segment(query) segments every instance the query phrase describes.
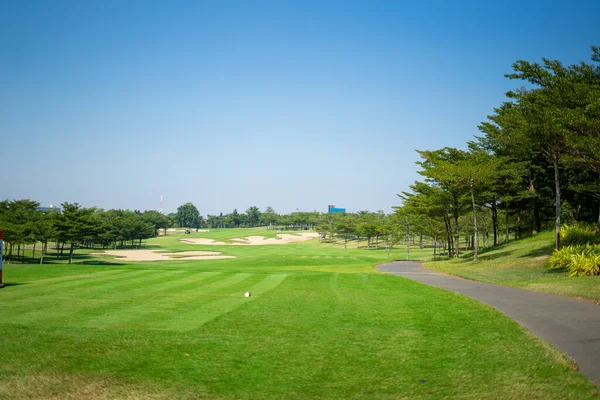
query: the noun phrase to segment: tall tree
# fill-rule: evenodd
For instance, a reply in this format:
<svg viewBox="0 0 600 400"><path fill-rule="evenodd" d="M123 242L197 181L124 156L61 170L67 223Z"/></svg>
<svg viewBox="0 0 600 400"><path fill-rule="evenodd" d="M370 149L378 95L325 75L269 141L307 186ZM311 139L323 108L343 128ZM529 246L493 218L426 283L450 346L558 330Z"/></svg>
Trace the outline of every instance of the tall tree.
<svg viewBox="0 0 600 400"><path fill-rule="evenodd" d="M261 214L261 220L263 224L267 225L269 229L271 229L273 224L276 223L277 219L278 216L273 208L269 206L265 208L265 212Z"/></svg>
<svg viewBox="0 0 600 400"><path fill-rule="evenodd" d="M421 151L417 150L423 160L415 163L423 168L418 173L426 177L426 181L435 184L448 194L450 201L450 207L453 223L452 229L453 233L454 251L454 257L459 257L459 217L465 207L465 201L464 196L468 193L465 189L464 185L454 179L447 179L452 177L446 173L444 169L447 165L451 165L464 155L456 149L447 147L442 149L433 151Z"/></svg>
<svg viewBox="0 0 600 400"><path fill-rule="evenodd" d="M57 235L60 241L70 245L69 250L69 264L72 264L74 250L75 246L86 241L96 236L99 230L100 225L100 221L96 213L96 208L83 208L77 203L70 204L66 202L62 204L62 212L57 219L56 226Z"/></svg>
<svg viewBox="0 0 600 400"><path fill-rule="evenodd" d="M197 229L199 226L200 218L200 214L198 210L194 204L189 202L178 207L177 211L174 218L175 223L180 227L187 227Z"/></svg>
<svg viewBox="0 0 600 400"><path fill-rule="evenodd" d="M247 217L247 223L252 227L258 226L260 221L261 214L259 208L255 206L251 206L253 207L249 207L246 211Z"/></svg>

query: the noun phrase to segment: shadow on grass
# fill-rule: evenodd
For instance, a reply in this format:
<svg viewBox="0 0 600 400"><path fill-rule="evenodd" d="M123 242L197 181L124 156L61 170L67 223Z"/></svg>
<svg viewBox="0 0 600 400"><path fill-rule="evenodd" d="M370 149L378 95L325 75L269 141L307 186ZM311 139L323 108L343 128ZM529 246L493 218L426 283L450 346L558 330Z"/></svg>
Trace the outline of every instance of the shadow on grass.
<svg viewBox="0 0 600 400"><path fill-rule="evenodd" d="M515 251L508 251L504 250L506 251L501 251L495 252L491 254L480 254L478 258L480 259L478 260L492 260L504 257L507 257L511 255Z"/></svg>
<svg viewBox="0 0 600 400"><path fill-rule="evenodd" d="M533 258L534 257L547 256L551 255L554 248L553 244L546 246L535 249L521 256L521 257L526 258L524 257L529 257Z"/></svg>
<svg viewBox="0 0 600 400"><path fill-rule="evenodd" d="M22 282L20 283L4 283L5 287L16 286L25 285L29 283L25 282Z"/></svg>
<svg viewBox="0 0 600 400"><path fill-rule="evenodd" d="M556 275L562 275L560 274L567 276L568 274L568 269L566 268L547 268L543 270L543 274Z"/></svg>

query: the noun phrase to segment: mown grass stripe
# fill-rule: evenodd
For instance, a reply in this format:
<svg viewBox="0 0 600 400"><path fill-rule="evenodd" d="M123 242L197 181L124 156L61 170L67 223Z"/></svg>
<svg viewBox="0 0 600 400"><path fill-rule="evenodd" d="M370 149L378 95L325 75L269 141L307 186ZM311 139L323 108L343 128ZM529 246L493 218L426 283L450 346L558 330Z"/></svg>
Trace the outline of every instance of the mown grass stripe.
<svg viewBox="0 0 600 400"><path fill-rule="evenodd" d="M261 275L243 273L234 275L212 283L200 287L190 288L184 291L170 292L161 299L145 302L134 309L125 310L121 315L112 317L112 327L138 327L153 328L162 322L180 314L184 314L190 310L218 300L224 294L218 293L225 290L228 297L231 293L236 292L242 296L243 290L250 286L247 280L260 280ZM170 326L171 322L166 325Z"/></svg>
<svg viewBox="0 0 600 400"><path fill-rule="evenodd" d="M195 329L209 322L222 315L232 311L249 302L257 299L263 294L280 285L286 278L288 274L274 274L265 276L253 285L248 288L252 295L248 298L244 297L241 290L230 292L227 296L219 298L213 301L202 304L198 307L190 307L183 312L172 314L172 317L164 319L151 326L152 329L170 330L179 331L187 331Z"/></svg>
<svg viewBox="0 0 600 400"><path fill-rule="evenodd" d="M68 300L76 297L81 294L85 294L88 298L98 294L103 297L115 295L115 290L120 288L121 292L116 293L119 297L123 296L121 291L131 288L137 288L142 284L146 285L155 281L160 282L173 276L185 273L186 272L181 270L173 271L153 271L147 270L135 277L129 276L124 279L118 278L110 280L98 285L96 281L87 282L86 285L75 288L69 288L62 296L51 293L47 295L34 296L18 301L23 302L37 302L52 299L59 299Z"/></svg>
<svg viewBox="0 0 600 400"><path fill-rule="evenodd" d="M239 273L200 287L190 287L188 290L168 293L165 297L158 299L149 301L139 305L134 310L128 309L118 316L113 316L111 320L114 327L144 326L150 328L173 315L177 315L182 314L199 304L203 305L218 300L218 297L214 293L228 288L228 294L232 291L241 292L237 285L243 285L247 287L247 279L255 278L253 274L243 273Z"/></svg>
<svg viewBox="0 0 600 400"><path fill-rule="evenodd" d="M87 302L79 306L70 316L66 324L70 326L80 327L92 319L121 312L128 309L133 304L145 303L157 297L162 293L178 288L196 285L200 282L221 274L221 272L202 272L200 273L187 274L189 277L169 281L165 281L162 275L159 280L152 282L145 282L143 286L139 286L128 291L115 293L114 296L104 296L100 299L92 302ZM49 323L55 322L52 318Z"/></svg>
<svg viewBox="0 0 600 400"><path fill-rule="evenodd" d="M26 286L21 289L23 289L37 286L38 284L46 285L49 283L56 282L76 280L83 278L92 277L99 277L126 272L129 270L125 269L118 269L116 270L112 270L90 273L86 274L68 275L59 277L42 279L37 280L30 282L26 282Z"/></svg>
<svg viewBox="0 0 600 400"><path fill-rule="evenodd" d="M187 305L188 297L195 297L195 293L201 292L204 293L206 287L213 288L213 290L235 283L251 275L252 274L236 274L223 278L219 272L203 272L187 279L181 279L160 285L160 290L154 291L134 298L135 302L123 302L116 308L110 310L106 310L103 314L88 319L81 324L81 326L88 327L100 328L120 326L124 324L129 324L130 321L136 321L150 309L157 306L171 308L185 308ZM209 284L201 284L206 280L210 280ZM178 305L177 298L183 298ZM210 277L217 277L217 280L211 280ZM192 296L185 295L192 292Z"/></svg>
<svg viewBox="0 0 600 400"><path fill-rule="evenodd" d="M148 271L145 270L129 270L117 274L105 275L98 278L91 275L85 278L47 285L43 283L38 284L34 287L29 287L19 288L19 291L11 291L8 298L14 301L24 298L28 298L38 293L46 294L55 292L58 289L71 290L78 287L101 284L105 282L109 282L116 279L127 279L134 276L142 275Z"/></svg>
<svg viewBox="0 0 600 400"><path fill-rule="evenodd" d="M32 298L15 302L14 306L22 307L23 303L27 304L27 310L19 314L11 320L12 323L25 324L32 322L45 323L49 323L53 320L60 323L66 323L77 314L93 308L103 307L112 299L123 299L123 293L121 292L115 294L109 290L127 285L134 287L154 281L156 285L162 284L164 278L178 273L171 270L168 274L145 271L147 276L136 279L135 282L125 282L121 281L112 283L106 283L105 286L95 286L92 291L89 287L78 288L79 290L66 292L64 296L59 296L55 294L33 297Z"/></svg>

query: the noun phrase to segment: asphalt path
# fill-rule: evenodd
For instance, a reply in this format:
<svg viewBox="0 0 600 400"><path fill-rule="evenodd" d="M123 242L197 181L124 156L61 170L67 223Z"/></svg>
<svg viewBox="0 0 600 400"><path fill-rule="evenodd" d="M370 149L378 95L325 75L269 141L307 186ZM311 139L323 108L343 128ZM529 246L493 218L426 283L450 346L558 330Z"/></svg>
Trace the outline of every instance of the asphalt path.
<svg viewBox="0 0 600 400"><path fill-rule="evenodd" d="M420 262L406 261L397 261L377 266L379 271L412 279L425 284L465 295L495 308L505 314L536 335L550 343L573 359L578 364L580 372L594 382L600 387L600 305L572 298L529 291L503 286L478 282L447 275L424 268Z"/></svg>

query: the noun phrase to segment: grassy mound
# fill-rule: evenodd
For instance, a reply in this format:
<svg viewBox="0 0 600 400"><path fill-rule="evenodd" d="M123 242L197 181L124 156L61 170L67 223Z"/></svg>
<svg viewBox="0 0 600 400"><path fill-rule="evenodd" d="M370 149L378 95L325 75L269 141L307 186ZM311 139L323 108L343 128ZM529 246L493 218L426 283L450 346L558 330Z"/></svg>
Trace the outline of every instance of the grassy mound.
<svg viewBox="0 0 600 400"><path fill-rule="evenodd" d="M470 253L465 253L463 258L439 261L430 261L425 264L428 268L474 280L504 285L542 292L589 299L600 303L600 276L589 276L569 277L569 272L564 269L550 268L550 260L554 247L554 239L553 232L542 232L532 237L503 244L492 248L483 249L477 263L472 262Z"/></svg>

